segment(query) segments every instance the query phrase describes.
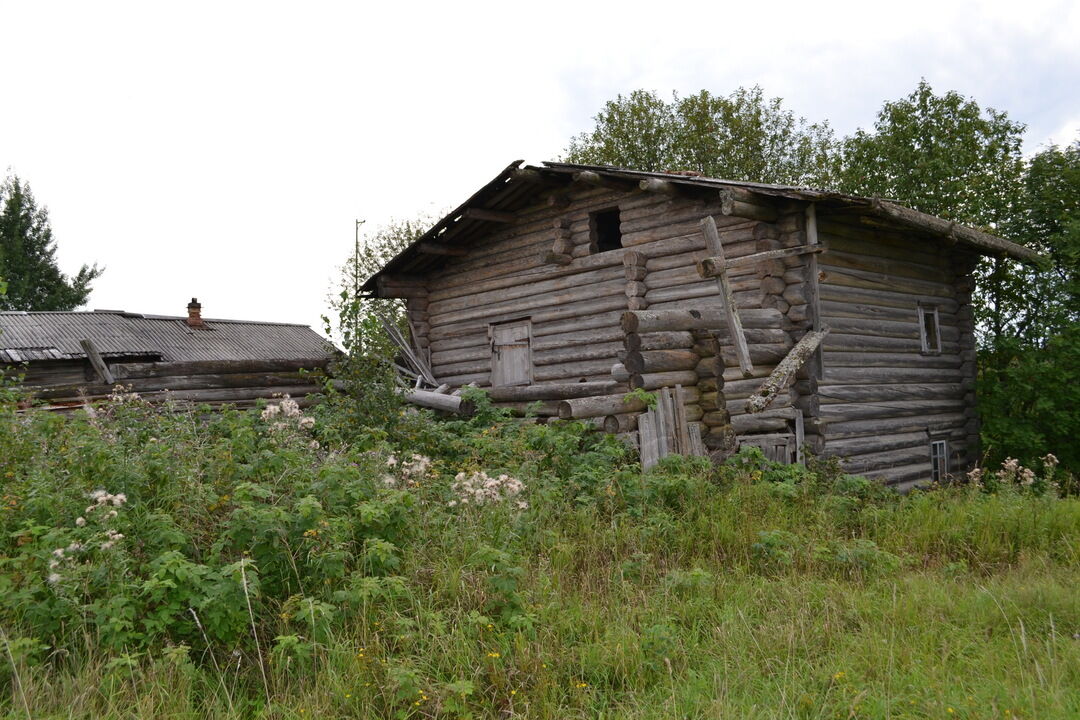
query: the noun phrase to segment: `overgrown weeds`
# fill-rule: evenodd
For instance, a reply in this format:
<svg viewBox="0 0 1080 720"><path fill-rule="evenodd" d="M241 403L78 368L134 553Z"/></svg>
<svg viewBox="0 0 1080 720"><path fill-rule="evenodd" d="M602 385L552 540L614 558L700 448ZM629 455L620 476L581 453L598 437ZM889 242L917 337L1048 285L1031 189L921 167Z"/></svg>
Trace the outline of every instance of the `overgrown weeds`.
<svg viewBox="0 0 1080 720"><path fill-rule="evenodd" d="M0 405L0 544L0 626L4 631L2 711L24 717L23 696L35 717L599 717L1068 717L1080 710L1080 500L1056 497L1049 482L972 484L897 495L826 462L779 467L750 449L719 468L699 459L669 458L644 476L626 447L580 423L538 424L509 419L478 394L473 418L444 420L398 408L378 425L351 425L359 412L343 397L303 414L282 399L261 410L212 413L178 406L154 408L123 392L89 416L15 412L13 400Z"/></svg>

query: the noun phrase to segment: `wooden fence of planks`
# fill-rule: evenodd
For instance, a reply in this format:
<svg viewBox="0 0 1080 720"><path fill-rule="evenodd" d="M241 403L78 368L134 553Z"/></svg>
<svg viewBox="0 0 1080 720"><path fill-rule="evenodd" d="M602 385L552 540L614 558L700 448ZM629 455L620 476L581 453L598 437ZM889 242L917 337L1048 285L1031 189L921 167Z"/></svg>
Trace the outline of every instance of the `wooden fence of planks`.
<svg viewBox="0 0 1080 720"><path fill-rule="evenodd" d="M661 458L674 454L689 456L705 456L700 423L688 423L681 384L673 388L662 388L656 392L658 400L656 407L642 414L638 419L638 438L642 468L645 472L657 464Z"/></svg>

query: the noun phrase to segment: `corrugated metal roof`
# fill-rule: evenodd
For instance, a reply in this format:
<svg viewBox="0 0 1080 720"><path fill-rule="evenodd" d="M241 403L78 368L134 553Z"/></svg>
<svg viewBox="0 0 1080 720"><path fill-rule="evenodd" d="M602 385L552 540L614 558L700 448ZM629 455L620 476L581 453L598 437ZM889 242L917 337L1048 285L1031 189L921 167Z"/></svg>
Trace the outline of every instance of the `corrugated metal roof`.
<svg viewBox="0 0 1080 720"><path fill-rule="evenodd" d="M0 362L19 362L37 360L76 359L86 357L78 341L90 338L104 357L137 355L169 361L269 359L304 359L325 356L334 351L330 343L306 326L279 323L205 319L205 329L190 328L183 317L147 316L119 311L95 311L91 312L0 312Z"/></svg>

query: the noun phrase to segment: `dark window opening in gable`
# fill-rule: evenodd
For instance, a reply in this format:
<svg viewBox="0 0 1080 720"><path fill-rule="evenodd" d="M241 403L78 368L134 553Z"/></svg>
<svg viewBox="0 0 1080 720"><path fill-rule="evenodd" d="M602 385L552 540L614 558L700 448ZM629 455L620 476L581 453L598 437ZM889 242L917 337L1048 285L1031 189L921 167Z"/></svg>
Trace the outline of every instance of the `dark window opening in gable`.
<svg viewBox="0 0 1080 720"><path fill-rule="evenodd" d="M595 254L623 248L622 239L620 213L618 208L612 208L590 213L590 253Z"/></svg>

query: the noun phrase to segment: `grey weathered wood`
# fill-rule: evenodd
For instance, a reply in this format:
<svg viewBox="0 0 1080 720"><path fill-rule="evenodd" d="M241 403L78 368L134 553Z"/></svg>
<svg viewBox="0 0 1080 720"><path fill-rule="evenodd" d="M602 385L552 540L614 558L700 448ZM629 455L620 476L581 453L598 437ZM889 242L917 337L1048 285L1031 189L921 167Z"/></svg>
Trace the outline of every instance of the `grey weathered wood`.
<svg viewBox="0 0 1080 720"><path fill-rule="evenodd" d="M669 181L657 178L648 178L639 181L639 188L644 191L658 193L673 197L680 194L680 186Z"/></svg>
<svg viewBox="0 0 1080 720"><path fill-rule="evenodd" d="M721 213L726 216L735 216L767 222L772 222L776 220L779 214L775 207L747 202L750 198L745 192L741 192L735 188L726 188L718 191L721 202Z"/></svg>
<svg viewBox="0 0 1080 720"><path fill-rule="evenodd" d="M473 409L472 405L458 396L438 393L423 390L413 389L399 392L407 402L423 407L458 414L468 415L472 413Z"/></svg>
<svg viewBox="0 0 1080 720"><path fill-rule="evenodd" d="M773 401L779 392L789 387L794 380L796 374L806 361L813 355L829 331L827 327L820 331L813 331L805 334L776 367L770 376L761 385L757 392L746 401L746 411L752 413L757 413L766 409Z"/></svg>
<svg viewBox="0 0 1080 720"><path fill-rule="evenodd" d="M636 351L627 352L624 362L626 369L632 374L638 374L687 370L695 368L700 360L699 356L690 349L670 349L668 350Z"/></svg>
<svg viewBox="0 0 1080 720"><path fill-rule="evenodd" d="M733 343L740 367L744 373L753 373L753 365L750 358L746 341L742 331L742 325L732 290L725 270L716 277L719 290L722 294L725 317L732 336ZM715 220L711 216L707 216L700 221L707 247L712 254L724 262L724 250L718 235Z"/></svg>
<svg viewBox="0 0 1080 720"><path fill-rule="evenodd" d="M615 390L619 385L614 381L593 381L581 383L550 383L521 386L513 386L491 387L488 392L492 400L497 402L512 401L563 400L578 398L590 399L592 397Z"/></svg>
<svg viewBox="0 0 1080 720"><path fill-rule="evenodd" d="M803 245L798 247L776 249L732 258L707 257L697 261L696 266L699 276L706 278L716 277L724 269L728 270L786 257L823 253L826 249L820 246Z"/></svg>
<svg viewBox="0 0 1080 720"><path fill-rule="evenodd" d="M624 332L647 333L665 331L683 331L697 329L707 330L725 328L727 324L725 312L721 310L680 308L678 309L654 309L623 312L621 320L621 326ZM774 328L782 324L783 316L779 311L769 308L755 308L741 311L740 316L746 327L763 328Z"/></svg>
<svg viewBox="0 0 1080 720"><path fill-rule="evenodd" d="M475 207L471 207L464 210L463 217L468 219L479 220L498 223L511 223L516 220L516 216L512 213Z"/></svg>
<svg viewBox="0 0 1080 720"><path fill-rule="evenodd" d="M101 356L92 340L88 339L82 339L79 342L93 368L102 381L106 383L111 384L115 382L115 378Z"/></svg>
<svg viewBox="0 0 1080 720"><path fill-rule="evenodd" d="M432 242L425 242L417 244L417 249L420 253L425 254L452 257L461 257L468 254L468 250L464 247Z"/></svg>

